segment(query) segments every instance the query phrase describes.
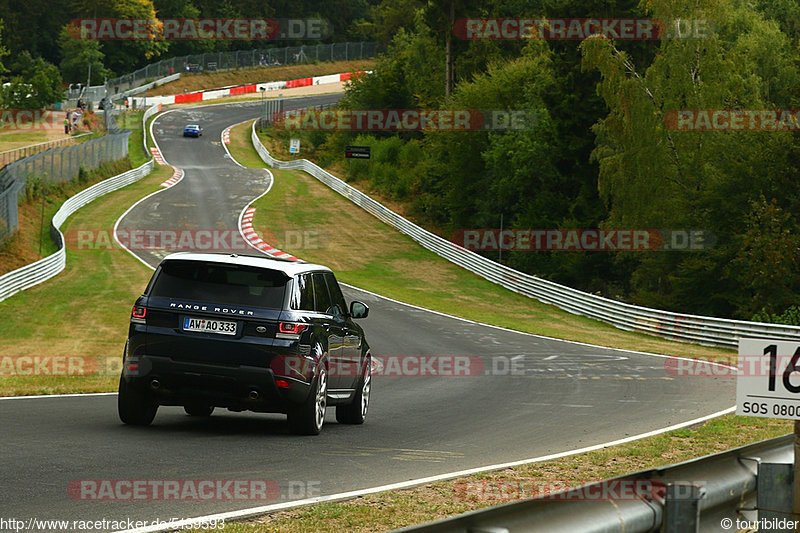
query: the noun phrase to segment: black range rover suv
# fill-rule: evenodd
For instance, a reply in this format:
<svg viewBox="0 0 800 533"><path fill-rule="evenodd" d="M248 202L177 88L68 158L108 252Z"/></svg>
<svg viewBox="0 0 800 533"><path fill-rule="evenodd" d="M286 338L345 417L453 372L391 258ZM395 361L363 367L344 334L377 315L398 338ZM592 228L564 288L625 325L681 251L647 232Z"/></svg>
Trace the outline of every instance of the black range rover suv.
<svg viewBox="0 0 800 533"><path fill-rule="evenodd" d="M367 413L371 383L371 355L361 327L352 320L368 316L368 306L355 300L347 307L338 283L330 269L319 265L252 256L202 253L175 253L165 258L157 268L143 295L136 300L131 316L118 395L119 418L126 424L149 425L160 405L181 405L190 416L209 416L216 406L235 411L275 412L286 413L292 431L299 434L319 434L328 404L335 406L339 423L362 424Z"/></svg>

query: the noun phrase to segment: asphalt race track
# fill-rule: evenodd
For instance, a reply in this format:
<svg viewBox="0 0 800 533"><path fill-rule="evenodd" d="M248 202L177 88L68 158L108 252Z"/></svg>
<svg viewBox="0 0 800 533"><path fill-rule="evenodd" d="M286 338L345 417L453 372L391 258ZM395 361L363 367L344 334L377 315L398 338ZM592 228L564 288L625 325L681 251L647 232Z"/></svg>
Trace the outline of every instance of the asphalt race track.
<svg viewBox="0 0 800 533"><path fill-rule="evenodd" d="M0 469L0 517L83 520L121 519L144 520L186 518L365 488L585 447L691 420L728 408L735 403L732 378L677 378L666 372L663 358L541 338L454 319L349 289L345 297L363 299L371 308L369 318L361 321L375 355L475 356L469 377L376 377L369 414L364 426L338 425L330 409L321 436L299 437L289 434L284 416L217 411L208 421L186 416L181 408L162 407L150 428L125 427L117 417L115 395L2 400L0 406L2 465ZM157 118L153 129L166 161L186 171L181 183L140 203L122 221L119 229L176 228L230 229L236 231L240 211L269 186L267 171L241 168L227 157L219 136L225 127L259 115L260 102L178 109ZM271 501L84 501L72 499L66 490L71 481L84 480L156 480L273 479L282 489L279 497ZM202 138L182 138L183 125L196 122L205 127ZM307 106L336 100L337 96L320 96L294 100L294 105ZM142 260L155 265L159 256L142 252ZM504 372L513 362L516 373Z"/></svg>

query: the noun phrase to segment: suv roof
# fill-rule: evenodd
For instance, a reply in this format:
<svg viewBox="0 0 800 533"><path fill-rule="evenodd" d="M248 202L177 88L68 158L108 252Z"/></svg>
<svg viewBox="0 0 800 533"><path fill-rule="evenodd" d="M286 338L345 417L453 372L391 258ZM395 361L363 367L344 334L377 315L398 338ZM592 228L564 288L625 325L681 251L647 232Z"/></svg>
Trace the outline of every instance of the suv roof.
<svg viewBox="0 0 800 533"><path fill-rule="evenodd" d="M221 263L233 265L239 265L263 268L267 268L280 271L289 276L311 271L330 271L329 267L310 263L268 257L263 255L212 253L182 252L179 252L168 255L163 261L172 260L176 260L199 261Z"/></svg>

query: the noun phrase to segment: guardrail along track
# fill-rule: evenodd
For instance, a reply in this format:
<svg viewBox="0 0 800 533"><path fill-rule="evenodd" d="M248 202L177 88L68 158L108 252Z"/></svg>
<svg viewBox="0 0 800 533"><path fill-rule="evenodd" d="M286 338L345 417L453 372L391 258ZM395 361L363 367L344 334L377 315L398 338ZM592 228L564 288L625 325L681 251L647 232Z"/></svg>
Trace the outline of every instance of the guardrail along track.
<svg viewBox="0 0 800 533"><path fill-rule="evenodd" d="M714 531L737 531L736 520L791 520L791 470L793 466L793 434L667 467L654 469L586 485L550 495L487 508L434 522L402 529L395 533L528 533L536 532L559 533L686 533ZM480 496L480 481L476 481L474 490L465 490L465 496Z"/></svg>

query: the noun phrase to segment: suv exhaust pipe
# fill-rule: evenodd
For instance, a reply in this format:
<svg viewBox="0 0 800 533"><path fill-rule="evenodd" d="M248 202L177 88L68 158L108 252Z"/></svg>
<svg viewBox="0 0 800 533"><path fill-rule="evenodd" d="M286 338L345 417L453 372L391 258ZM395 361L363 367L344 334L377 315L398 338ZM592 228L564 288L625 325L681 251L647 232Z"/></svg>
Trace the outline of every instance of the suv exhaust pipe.
<svg viewBox="0 0 800 533"><path fill-rule="evenodd" d="M150 383L150 387L154 390L158 390L159 389L161 385L159 381L157 379L153 379Z"/></svg>
<svg viewBox="0 0 800 533"><path fill-rule="evenodd" d="M258 400L260 397L260 393L256 390L254 389L249 392L248 397L251 400Z"/></svg>

